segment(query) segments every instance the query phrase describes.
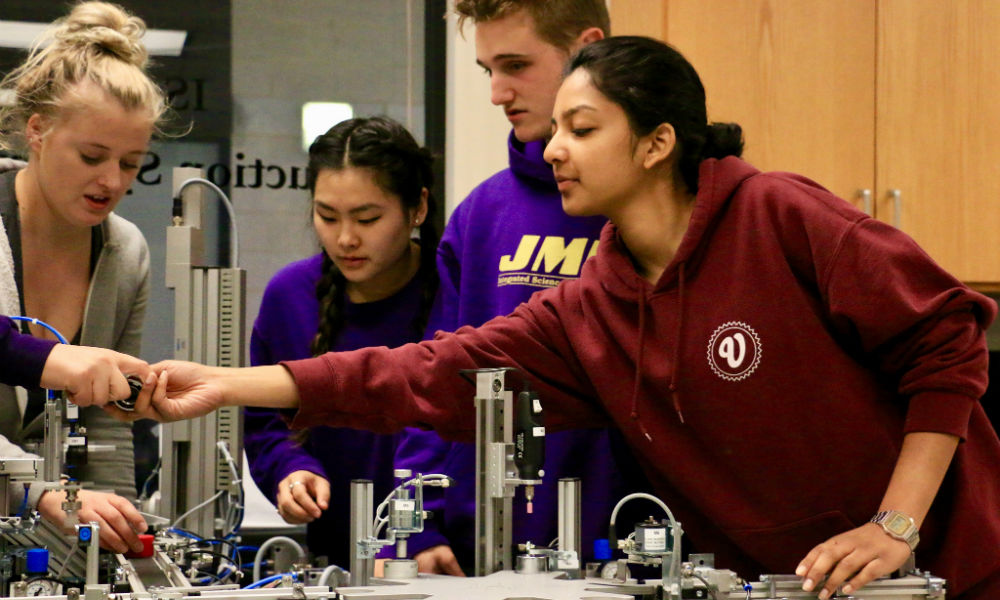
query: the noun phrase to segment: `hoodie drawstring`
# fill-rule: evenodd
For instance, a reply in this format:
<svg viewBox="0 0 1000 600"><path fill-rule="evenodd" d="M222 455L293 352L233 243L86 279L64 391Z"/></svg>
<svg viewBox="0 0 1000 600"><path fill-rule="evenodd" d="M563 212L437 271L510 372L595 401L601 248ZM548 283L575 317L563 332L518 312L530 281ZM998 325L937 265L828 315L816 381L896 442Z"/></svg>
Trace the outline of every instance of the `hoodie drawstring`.
<svg viewBox="0 0 1000 600"><path fill-rule="evenodd" d="M646 429L643 423L639 418L638 407L638 402L639 390L641 379L641 368L643 360L643 356L645 332L645 314L646 310L645 301L645 291L640 288L638 296L639 303L638 307L639 313L639 320L638 324L639 332L638 346L635 367L633 391L631 401L631 411L630 416L633 421L636 421L641 431L648 441L652 442L652 437Z"/></svg>
<svg viewBox="0 0 1000 600"><path fill-rule="evenodd" d="M680 261L678 273L678 302L677 329L673 353L673 368L669 388L671 394L673 405L681 423L684 423L680 400L676 385L677 377L680 367L684 312L684 295L685 263Z"/></svg>
<svg viewBox="0 0 1000 600"><path fill-rule="evenodd" d="M668 388L670 392L673 406L681 424L685 424L679 396L676 385L677 377L680 367L684 312L684 297L685 263L680 261L678 268L678 302L677 329L673 351L673 368ZM639 321L638 321L639 335L632 396L630 418L637 423L642 434L652 443L653 439L641 420L638 409L638 401L644 350L645 328L646 296L643 289L639 291L638 300Z"/></svg>

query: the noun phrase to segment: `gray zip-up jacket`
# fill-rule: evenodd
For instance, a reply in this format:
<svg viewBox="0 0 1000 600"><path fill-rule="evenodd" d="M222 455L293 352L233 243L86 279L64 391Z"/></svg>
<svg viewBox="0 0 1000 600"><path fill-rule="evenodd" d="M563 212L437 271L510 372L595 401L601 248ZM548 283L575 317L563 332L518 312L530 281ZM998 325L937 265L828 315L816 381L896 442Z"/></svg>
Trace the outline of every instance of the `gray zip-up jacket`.
<svg viewBox="0 0 1000 600"><path fill-rule="evenodd" d="M135 225L112 213L101 225L102 245L91 279L80 336L80 344L106 348L135 356L140 353L143 320L149 293L149 253L145 238ZM79 480L90 483L89 489L111 491L131 499L135 499L134 462L131 425L114 420L98 407L81 408L81 421L87 427L89 445L113 447L110 451L90 451L87 466L79 469ZM23 444L30 438L40 438L43 432L43 414L23 425L14 387L0 386L0 457L24 456ZM8 238L4 243L9 243L15 257L20 256L16 200L14 196L14 172L0 173L0 211ZM41 486L32 486L28 496L28 505L33 508L42 492ZM11 498L14 511L22 504L22 493ZM58 282L53 282L53 293L58 293Z"/></svg>

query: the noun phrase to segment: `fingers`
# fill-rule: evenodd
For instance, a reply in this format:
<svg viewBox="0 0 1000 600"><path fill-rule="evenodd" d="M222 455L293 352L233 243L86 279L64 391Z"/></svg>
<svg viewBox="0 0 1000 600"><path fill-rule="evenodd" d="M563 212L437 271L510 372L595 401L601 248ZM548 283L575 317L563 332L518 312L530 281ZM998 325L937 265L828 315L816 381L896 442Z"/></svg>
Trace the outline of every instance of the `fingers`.
<svg viewBox="0 0 1000 600"><path fill-rule="evenodd" d="M329 482L324 478L311 472L299 470L292 473L280 482L277 497L279 513L286 522L298 524L311 522L320 516L328 504L329 494ZM317 504L320 492L324 495L323 506Z"/></svg>
<svg viewBox="0 0 1000 600"><path fill-rule="evenodd" d="M46 361L40 382L42 387L55 390L66 390L68 397L79 406L102 405L114 399L127 398L130 392L124 375L131 374L145 375L151 370L145 361L110 350L94 347L59 344L52 349Z"/></svg>
<svg viewBox="0 0 1000 600"><path fill-rule="evenodd" d="M142 545L138 538L135 528L145 523L128 501L123 498L110 494L81 491L78 496L82 505L79 511L79 518L81 522L95 521L100 528L99 534L101 547L122 554L130 549L141 551Z"/></svg>
<svg viewBox="0 0 1000 600"><path fill-rule="evenodd" d="M145 383L153 373L149 365L144 361L122 353L112 352L111 356L115 361L116 365L112 372L111 388L107 397L112 401L128 399L131 395L132 391L125 376L136 376Z"/></svg>
<svg viewBox="0 0 1000 600"><path fill-rule="evenodd" d="M136 507L129 501L125 498L117 495L109 495L109 503L113 505L121 514L129 524L132 531L139 533L145 532L148 528L148 525ZM136 550L142 550L141 542Z"/></svg>
<svg viewBox="0 0 1000 600"><path fill-rule="evenodd" d="M68 399L75 404L82 407L93 405L103 405L107 403L112 385L111 380L114 374L109 369L99 373L93 373L89 371L80 374L69 381L65 391Z"/></svg>
<svg viewBox="0 0 1000 600"><path fill-rule="evenodd" d="M125 411L112 404L105 405L104 410L115 418L122 421L131 422L142 419L151 419L162 422L166 420L154 406L158 402L162 403L166 401L167 374L165 370L158 375L154 371L150 371L145 377L142 388L137 396L135 405L132 411Z"/></svg>
<svg viewBox="0 0 1000 600"><path fill-rule="evenodd" d="M906 543L888 536L877 525L868 524L836 536L812 549L797 567L795 573L803 578L802 590L812 591L823 583L817 595L820 600L827 600L843 585L843 593L850 594L876 578L890 573L901 566L909 556L910 550Z"/></svg>
<svg viewBox="0 0 1000 600"><path fill-rule="evenodd" d="M311 520L318 518L322 511L315 501L312 481L317 478L313 476L304 478L300 480L290 482L289 489L291 496L300 508L307 513Z"/></svg>
<svg viewBox="0 0 1000 600"><path fill-rule="evenodd" d="M877 559L870 562L855 576L842 586L842 591L848 595L852 594L875 579L892 571L894 569L885 570L885 560ZM844 575L845 579L851 575L848 573Z"/></svg>
<svg viewBox="0 0 1000 600"><path fill-rule="evenodd" d="M278 512L284 521L290 524L307 524L315 519L299 505L290 495L286 495L286 497L278 501Z"/></svg>
<svg viewBox="0 0 1000 600"><path fill-rule="evenodd" d="M329 508L329 501L331 492L329 481L322 477L316 476L311 483L313 490L313 495L319 508L324 511Z"/></svg>
<svg viewBox="0 0 1000 600"><path fill-rule="evenodd" d="M137 395L135 404L132 411L126 411L111 403L104 406L104 410L113 417L122 421L131 422L145 418L150 418L156 420L162 420L151 405L155 396L159 395L165 397L166 381L166 373L161 373L159 377L151 370L146 376L143 382L143 386Z"/></svg>
<svg viewBox="0 0 1000 600"><path fill-rule="evenodd" d="M76 380L71 382L66 391L69 399L80 406L101 405L106 404L111 386L112 370L108 368L100 368L95 364L91 369L79 375ZM91 372L95 370L99 371L97 373Z"/></svg>
<svg viewBox="0 0 1000 600"><path fill-rule="evenodd" d="M796 568L795 573L798 577L803 577L802 589L805 591L813 591L818 580L824 577L829 568L832 564L831 558L825 556L823 546L821 545L812 549Z"/></svg>
<svg viewBox="0 0 1000 600"><path fill-rule="evenodd" d="M802 586L803 591L812 591L822 584L822 588L817 595L821 600L825 600L842 583L844 578L843 571L852 566L857 558L848 561L835 572L831 573L835 566L839 565L853 549L840 541L838 536L826 541L813 549L796 569L796 574L804 578ZM839 579L835 576L839 574Z"/></svg>
<svg viewBox="0 0 1000 600"><path fill-rule="evenodd" d="M112 373L108 382L109 388L104 396L100 396L95 392L95 398L105 397L110 402L128 399L131 394L131 389L125 376L120 370Z"/></svg>
<svg viewBox="0 0 1000 600"><path fill-rule="evenodd" d="M438 564L440 569L439 572L442 572L447 575L464 577L465 575L450 547L441 547L447 552L441 554Z"/></svg>
<svg viewBox="0 0 1000 600"><path fill-rule="evenodd" d="M168 379L168 375L166 371L159 372L159 375L151 371L144 380L142 388L137 396L134 411L137 415L146 415L155 414L156 411L152 408L155 403L165 401Z"/></svg>
<svg viewBox="0 0 1000 600"><path fill-rule="evenodd" d="M126 375L135 375L144 380L152 371L150 365L145 361L127 354L116 352L113 354L117 364L118 371Z"/></svg>
<svg viewBox="0 0 1000 600"><path fill-rule="evenodd" d="M424 573L443 574L462 577L465 576L450 546L444 545L438 545L426 549L416 554L414 557L418 564L418 571Z"/></svg>

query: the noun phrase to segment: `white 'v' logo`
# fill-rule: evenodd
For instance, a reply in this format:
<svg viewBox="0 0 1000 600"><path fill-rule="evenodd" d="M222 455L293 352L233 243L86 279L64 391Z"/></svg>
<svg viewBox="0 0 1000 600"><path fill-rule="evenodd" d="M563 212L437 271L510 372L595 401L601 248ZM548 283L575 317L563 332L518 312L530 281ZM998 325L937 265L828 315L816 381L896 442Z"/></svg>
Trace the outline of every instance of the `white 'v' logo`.
<svg viewBox="0 0 1000 600"><path fill-rule="evenodd" d="M749 324L739 321L730 321L718 327L713 333L707 347L707 357L709 365L713 372L721 378L727 381L735 382L744 380L756 370L761 361L762 347L759 335Z"/></svg>
<svg viewBox="0 0 1000 600"><path fill-rule="evenodd" d="M720 357L726 359L728 366L733 369L737 368L742 364L746 354L746 342L745 337L742 332L736 332L734 335L725 337L720 343L718 352ZM734 355L734 346L738 346L738 354Z"/></svg>

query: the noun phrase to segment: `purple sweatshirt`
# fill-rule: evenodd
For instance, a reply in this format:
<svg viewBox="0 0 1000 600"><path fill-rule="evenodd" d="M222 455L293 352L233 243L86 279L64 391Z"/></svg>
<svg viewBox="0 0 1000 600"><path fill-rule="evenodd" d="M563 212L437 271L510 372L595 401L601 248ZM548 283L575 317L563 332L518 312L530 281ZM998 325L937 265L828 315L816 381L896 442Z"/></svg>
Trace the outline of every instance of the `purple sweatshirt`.
<svg viewBox="0 0 1000 600"><path fill-rule="evenodd" d="M397 437L344 428L315 427L309 430L308 440L303 446L290 438L291 432L275 410L246 409L244 443L253 479L272 502L276 502L277 486L287 475L298 470L311 471L328 479L331 486L330 506L321 517L307 526L307 546L316 556L329 556L331 563L346 568L349 564L349 488L351 479L371 479L374 483L374 496L377 505L393 488L393 456ZM322 270L322 253L293 263L279 270L267 286L251 337L251 363L256 366L311 356L310 346L318 328L320 306L314 292ZM345 327L332 349L339 351L381 345L392 347L420 339L411 323L420 306L421 286L419 278L415 278L395 296L376 302L360 304L345 303Z"/></svg>
<svg viewBox="0 0 1000 600"><path fill-rule="evenodd" d="M19 332L15 321L6 316L0 316L0 380L3 384L30 387L37 387L46 361L51 350L56 345L55 341L39 339Z"/></svg>
<svg viewBox="0 0 1000 600"><path fill-rule="evenodd" d="M550 166L542 159L543 142L523 144L509 135L509 167L484 181L456 208L448 223L437 252L440 285L426 334L430 339L436 330L453 331L464 325L477 326L496 316L508 314L537 291L550 288L564 280L578 278L584 261L596 252L604 217L577 218L565 215ZM545 546L557 536L557 480L564 477L582 478L582 548L585 559L592 557L593 539L605 537L612 507L624 494L646 486L618 433L604 429L585 429L548 434L546 440L543 486L536 486L533 515L527 513L522 489L514 498L514 544L530 541ZM416 473L445 472L457 481L440 498L440 492L425 489L425 506L434 512L434 518L425 522L425 531L410 538L408 546L411 556L434 545L449 544L466 572L471 572L474 559L475 453L474 444L443 442L434 431L408 430L402 437L396 455L396 468L410 468ZM468 386L468 400L472 403L474 388Z"/></svg>

